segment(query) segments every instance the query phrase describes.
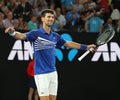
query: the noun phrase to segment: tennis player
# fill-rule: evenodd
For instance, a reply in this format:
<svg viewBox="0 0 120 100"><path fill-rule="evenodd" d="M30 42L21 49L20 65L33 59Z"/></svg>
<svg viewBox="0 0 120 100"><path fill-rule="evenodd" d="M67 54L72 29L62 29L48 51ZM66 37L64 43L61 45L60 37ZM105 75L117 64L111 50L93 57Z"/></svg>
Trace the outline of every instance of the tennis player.
<svg viewBox="0 0 120 100"><path fill-rule="evenodd" d="M20 33L22 32L15 31L15 29L11 27L5 29L5 33L7 33L12 36L16 39L18 39L32 42L33 43L34 51L34 64L35 62L34 69L34 75L37 88L39 96L40 96L40 100L56 100L58 87L58 76L56 68L55 52L56 46L63 46L63 45L70 48L74 48L83 50L87 50L91 48L96 48L96 45L93 44L87 45L65 40L57 33L52 31L51 28L55 20L55 13L53 10L49 9L46 9L41 12L41 17L42 25L39 29L30 31L25 33ZM93 52L96 50L94 49L92 52Z"/></svg>

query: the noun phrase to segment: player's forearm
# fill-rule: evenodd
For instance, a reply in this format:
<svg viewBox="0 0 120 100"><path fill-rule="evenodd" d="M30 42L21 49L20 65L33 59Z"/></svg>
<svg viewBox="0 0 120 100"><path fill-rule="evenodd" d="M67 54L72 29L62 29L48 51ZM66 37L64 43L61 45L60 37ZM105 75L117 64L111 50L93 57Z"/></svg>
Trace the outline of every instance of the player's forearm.
<svg viewBox="0 0 120 100"><path fill-rule="evenodd" d="M81 44L74 42L68 42L64 45L70 48L80 49L85 50L87 50L87 45L83 44Z"/></svg>
<svg viewBox="0 0 120 100"><path fill-rule="evenodd" d="M24 40L26 39L26 34L24 33L20 33L22 32L15 31L15 29L11 27L9 27L5 29L5 33L7 33L11 36L17 39Z"/></svg>
<svg viewBox="0 0 120 100"><path fill-rule="evenodd" d="M13 37L17 39L24 40L26 39L26 34L18 32L19 31L15 31L15 35Z"/></svg>

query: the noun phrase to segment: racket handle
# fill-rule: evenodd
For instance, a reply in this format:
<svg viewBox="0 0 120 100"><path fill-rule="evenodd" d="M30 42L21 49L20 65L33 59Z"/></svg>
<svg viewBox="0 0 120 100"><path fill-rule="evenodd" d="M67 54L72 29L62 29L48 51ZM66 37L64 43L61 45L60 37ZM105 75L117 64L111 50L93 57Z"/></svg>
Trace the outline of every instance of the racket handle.
<svg viewBox="0 0 120 100"><path fill-rule="evenodd" d="M94 48L90 48L90 49L86 51L83 55L78 58L79 62L80 61L85 57L93 50L94 50Z"/></svg>

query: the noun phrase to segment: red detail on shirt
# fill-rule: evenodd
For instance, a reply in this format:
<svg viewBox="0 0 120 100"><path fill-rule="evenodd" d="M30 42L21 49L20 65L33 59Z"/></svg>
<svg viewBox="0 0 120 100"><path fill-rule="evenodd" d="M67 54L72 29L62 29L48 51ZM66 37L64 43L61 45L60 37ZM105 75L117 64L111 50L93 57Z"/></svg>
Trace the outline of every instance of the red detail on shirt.
<svg viewBox="0 0 120 100"><path fill-rule="evenodd" d="M33 77L34 75L34 60L30 61L27 67L27 73L28 77Z"/></svg>
<svg viewBox="0 0 120 100"><path fill-rule="evenodd" d="M101 0L101 2L99 4L100 8L105 8L105 11L108 12L109 12L109 0Z"/></svg>

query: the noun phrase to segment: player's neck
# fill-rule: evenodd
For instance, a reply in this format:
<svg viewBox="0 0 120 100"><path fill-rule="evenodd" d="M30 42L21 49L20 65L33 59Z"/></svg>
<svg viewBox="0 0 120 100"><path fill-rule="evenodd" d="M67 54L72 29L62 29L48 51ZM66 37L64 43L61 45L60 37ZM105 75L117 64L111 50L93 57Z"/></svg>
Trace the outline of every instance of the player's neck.
<svg viewBox="0 0 120 100"><path fill-rule="evenodd" d="M51 28L51 27L44 25L43 24L43 29L49 34L50 34Z"/></svg>

